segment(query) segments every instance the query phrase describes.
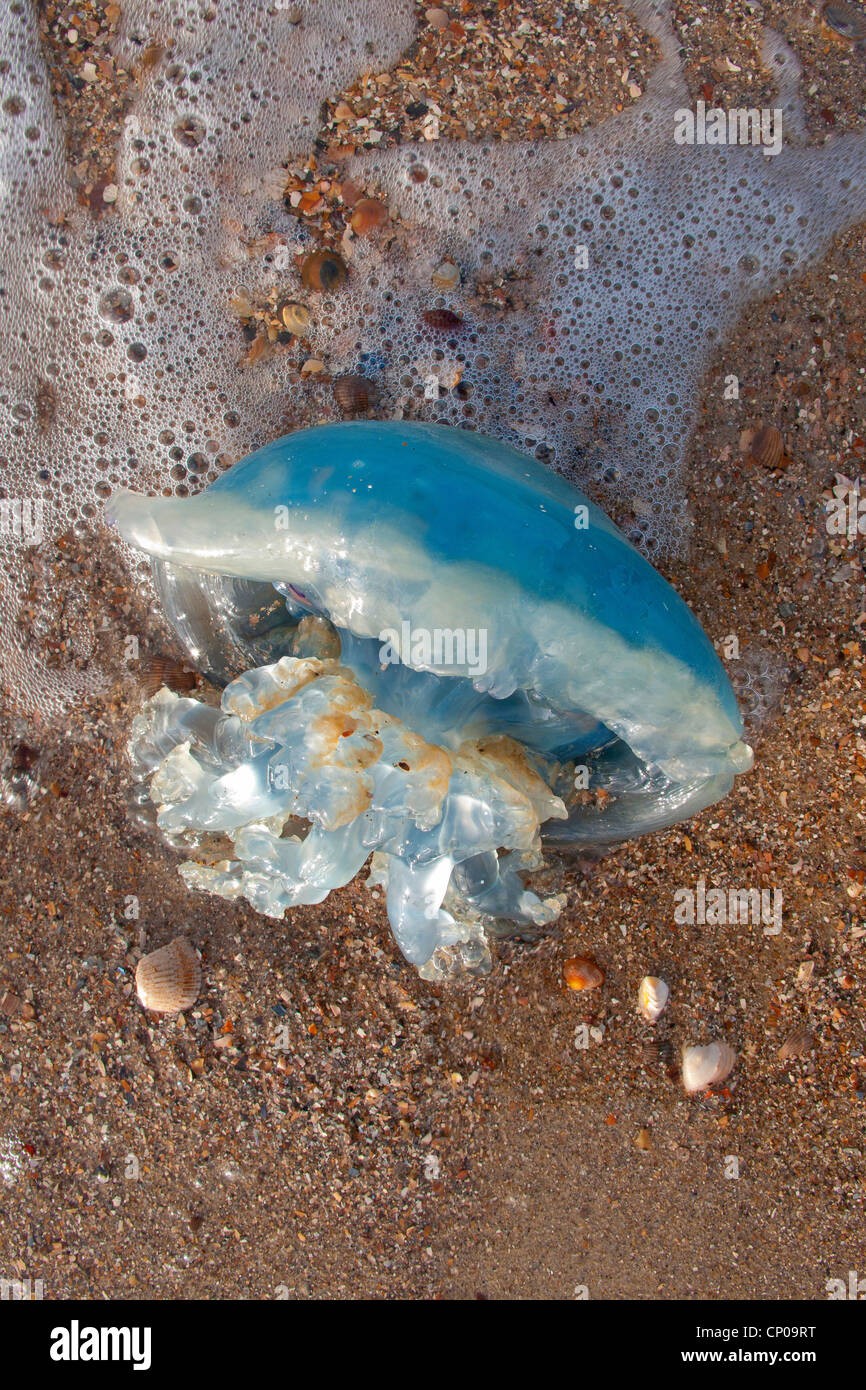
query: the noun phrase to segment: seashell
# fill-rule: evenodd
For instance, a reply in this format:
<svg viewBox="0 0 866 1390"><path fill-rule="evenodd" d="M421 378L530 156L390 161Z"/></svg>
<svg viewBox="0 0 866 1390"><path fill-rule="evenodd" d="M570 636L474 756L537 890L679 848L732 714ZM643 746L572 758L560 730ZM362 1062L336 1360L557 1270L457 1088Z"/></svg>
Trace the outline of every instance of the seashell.
<svg viewBox="0 0 866 1390"><path fill-rule="evenodd" d="M364 191L363 185L357 183L351 179L346 179L340 186L340 191L343 202L346 206L353 206L362 198ZM337 118L340 119L338 106L337 114ZM352 119L354 114L353 112L348 118Z"/></svg>
<svg viewBox="0 0 866 1390"><path fill-rule="evenodd" d="M579 991L596 988L602 984L606 974L592 959L587 957L576 956L567 959L563 964L562 971L562 978L568 988L575 991Z"/></svg>
<svg viewBox="0 0 866 1390"><path fill-rule="evenodd" d="M294 301L289 301L283 305L280 312L283 323L288 331L298 336L306 336L312 322L312 316L309 309L301 303Z"/></svg>
<svg viewBox="0 0 866 1390"><path fill-rule="evenodd" d="M461 277L460 268L448 258L439 263L432 273L432 284L438 288L447 291L452 291L459 286Z"/></svg>
<svg viewBox="0 0 866 1390"><path fill-rule="evenodd" d="M304 285L311 291L330 292L341 287L346 282L348 274L346 264L337 253L329 249L321 249L306 257L301 266L301 274Z"/></svg>
<svg viewBox="0 0 866 1390"><path fill-rule="evenodd" d="M146 698L151 698L163 685L178 693L188 693L196 689L198 682L197 675L175 660L164 656L155 656L142 663L140 670L140 682Z"/></svg>
<svg viewBox="0 0 866 1390"><path fill-rule="evenodd" d="M202 974L199 959L192 945L184 938L177 938L167 945L143 957L138 964L135 976L137 995L143 1007L161 1013L175 1013L189 1008L195 1001L201 988Z"/></svg>
<svg viewBox="0 0 866 1390"><path fill-rule="evenodd" d="M653 1041L645 1045L643 1052L645 1066L668 1065L672 1061L673 1050L670 1041L666 1040Z"/></svg>
<svg viewBox="0 0 866 1390"><path fill-rule="evenodd" d="M379 228L387 221L388 215L387 207L379 200L372 198L361 198L354 205L352 215L350 220L352 229L358 236L367 236Z"/></svg>
<svg viewBox="0 0 866 1390"><path fill-rule="evenodd" d="M434 309L425 311L422 316L426 325L434 329L446 331L454 331L464 327L464 321L459 315L448 309Z"/></svg>
<svg viewBox="0 0 866 1390"><path fill-rule="evenodd" d="M859 9L852 5L845 3L828 3L823 8L822 17L826 25L836 34L852 42L858 42L866 37L866 15Z"/></svg>
<svg viewBox="0 0 866 1390"><path fill-rule="evenodd" d="M749 458L758 465L770 469L778 468L784 452L784 441L780 430L774 426L765 426L759 430L753 439L749 447Z"/></svg>
<svg viewBox="0 0 866 1390"><path fill-rule="evenodd" d="M373 383L363 376L354 374L347 374L336 378L333 384L334 395L337 403L344 412L354 414L366 411L375 399L376 391Z"/></svg>
<svg viewBox="0 0 866 1390"><path fill-rule="evenodd" d="M714 1042L704 1046L684 1046L682 1056L682 1082L687 1093L695 1093L722 1081L729 1075L737 1060L736 1052L726 1042Z"/></svg>
<svg viewBox="0 0 866 1390"><path fill-rule="evenodd" d="M647 976L640 981L638 993L638 1008L642 1016L647 1022L655 1023L661 1015L668 1003L670 992L669 987L665 981L657 977Z"/></svg>
<svg viewBox="0 0 866 1390"><path fill-rule="evenodd" d="M814 1048L815 1038L809 1028L801 1025L792 1030L788 1035L778 1050L777 1055L779 1059L785 1060L807 1056Z"/></svg>
<svg viewBox="0 0 866 1390"><path fill-rule="evenodd" d="M652 1148L652 1141L650 1129L644 1127L639 1130L635 1142L636 1146L641 1150L649 1152Z"/></svg>

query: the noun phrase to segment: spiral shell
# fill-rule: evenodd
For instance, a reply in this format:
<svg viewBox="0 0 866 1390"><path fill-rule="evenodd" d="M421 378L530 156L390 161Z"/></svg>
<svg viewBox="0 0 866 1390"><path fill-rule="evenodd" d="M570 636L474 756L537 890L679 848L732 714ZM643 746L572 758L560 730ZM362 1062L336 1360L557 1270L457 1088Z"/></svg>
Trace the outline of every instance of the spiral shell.
<svg viewBox="0 0 866 1390"><path fill-rule="evenodd" d="M568 988L575 991L580 991L599 987L603 983L605 976L604 972L595 961L587 957L576 956L567 959L563 964L562 971L562 978Z"/></svg>
<svg viewBox="0 0 866 1390"><path fill-rule="evenodd" d="M725 1080L732 1070L738 1058L734 1049L724 1042L714 1042L704 1046L687 1046L683 1048L682 1059L682 1082L686 1092L692 1094Z"/></svg>
<svg viewBox="0 0 866 1390"><path fill-rule="evenodd" d="M665 981L657 977L647 976L640 981L638 993L638 1007L641 1015L648 1023L655 1023L661 1015L668 1003L670 992L669 987Z"/></svg>
<svg viewBox="0 0 866 1390"><path fill-rule="evenodd" d="M143 957L138 964L135 977L137 994L143 1007L161 1013L176 1013L191 1007L200 992L202 976L200 963L195 948L184 938L177 938L167 945Z"/></svg>
<svg viewBox="0 0 866 1390"><path fill-rule="evenodd" d="M310 291L330 292L339 288L346 282L348 274L346 264L337 253L329 249L321 249L306 257L301 266L301 276L304 284Z"/></svg>

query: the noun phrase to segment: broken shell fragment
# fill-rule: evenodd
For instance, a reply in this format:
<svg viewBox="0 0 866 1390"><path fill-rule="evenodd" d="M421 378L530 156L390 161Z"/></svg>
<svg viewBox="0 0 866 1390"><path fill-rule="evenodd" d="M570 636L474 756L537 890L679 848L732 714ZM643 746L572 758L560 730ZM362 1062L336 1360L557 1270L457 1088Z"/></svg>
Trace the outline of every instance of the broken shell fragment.
<svg viewBox="0 0 866 1390"><path fill-rule="evenodd" d="M341 287L347 280L348 271L345 263L337 253L328 249L322 249L306 257L301 268L301 276L304 284L310 291L330 292Z"/></svg>
<svg viewBox="0 0 866 1390"><path fill-rule="evenodd" d="M714 1042L704 1046L687 1046L683 1048L682 1059L682 1082L686 1092L692 1094L725 1080L732 1070L737 1059L734 1049L724 1042Z"/></svg>
<svg viewBox="0 0 866 1390"><path fill-rule="evenodd" d="M343 202L347 207L353 206L364 196L364 186L351 179L347 179L340 185L340 191ZM354 112L344 103L340 103L335 112L336 119L354 119ZM340 105L344 107L344 115L340 114Z"/></svg>
<svg viewBox="0 0 866 1390"><path fill-rule="evenodd" d="M780 430L774 426L765 426L757 432L749 447L749 457L755 463L768 469L773 469L779 466L784 450L784 441Z"/></svg>
<svg viewBox="0 0 866 1390"><path fill-rule="evenodd" d="M375 388L372 382L363 376L354 374L346 374L335 379L333 386L334 394L337 403L346 414L357 414L366 411L375 397Z"/></svg>
<svg viewBox="0 0 866 1390"><path fill-rule="evenodd" d="M32 1003L28 1002L9 990L0 991L0 1012L10 1018L19 1018L25 1021L32 1021L35 1017L35 1009Z"/></svg>
<svg viewBox="0 0 866 1390"><path fill-rule="evenodd" d="M379 228L386 222L388 215L387 209L383 203L377 199L371 198L361 198L354 205L351 220L352 230L359 236L367 236Z"/></svg>
<svg viewBox="0 0 866 1390"><path fill-rule="evenodd" d="M143 1007L161 1013L176 1013L191 1007L199 994L202 976L200 963L195 948L184 938L179 938L143 957L138 964L135 977L137 995Z"/></svg>
<svg viewBox="0 0 866 1390"><path fill-rule="evenodd" d="M436 266L431 277L433 285L440 289L451 292L459 286L461 277L460 269L451 259L445 259Z"/></svg>
<svg viewBox="0 0 866 1390"><path fill-rule="evenodd" d="M570 990L579 991L596 988L603 983L605 976L604 972L591 958L576 956L568 959L563 963L562 974L563 981Z"/></svg>
<svg viewBox="0 0 866 1390"><path fill-rule="evenodd" d="M671 1062L673 1053L672 1044L667 1039L659 1041L652 1041L643 1048L643 1059L645 1067L651 1067L661 1065L668 1066Z"/></svg>
<svg viewBox="0 0 866 1390"><path fill-rule="evenodd" d="M655 1023L661 1015L668 1002L670 991L665 981L657 977L647 976L641 980L638 992L638 1006L640 1014L647 1022Z"/></svg>
<svg viewBox="0 0 866 1390"><path fill-rule="evenodd" d="M281 311L281 318L287 330L298 336L305 336L312 322L312 315L306 306L298 302L290 301L283 305Z"/></svg>

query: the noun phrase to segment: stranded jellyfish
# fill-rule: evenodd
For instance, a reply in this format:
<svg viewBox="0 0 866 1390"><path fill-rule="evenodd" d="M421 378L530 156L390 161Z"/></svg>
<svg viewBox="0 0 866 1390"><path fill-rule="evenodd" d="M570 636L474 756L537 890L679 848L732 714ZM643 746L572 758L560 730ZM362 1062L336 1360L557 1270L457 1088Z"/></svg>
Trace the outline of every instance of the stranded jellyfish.
<svg viewBox="0 0 866 1390"><path fill-rule="evenodd" d="M542 864L542 844L608 844L668 826L723 798L751 762L734 693L711 644L686 604L604 515L566 480L509 447L464 430L407 422L349 422L299 431L259 449L194 498L163 499L118 492L108 510L127 542L150 555L162 604L188 656L222 691L220 708L161 689L134 720L130 748L134 771L156 807L159 828L189 856L179 869L189 886L248 902L275 919L295 905L318 903L373 859L369 881L382 887L393 933L404 956L432 981L454 971L489 969L489 937L545 925L559 915L563 898L538 898L522 877Z"/></svg>

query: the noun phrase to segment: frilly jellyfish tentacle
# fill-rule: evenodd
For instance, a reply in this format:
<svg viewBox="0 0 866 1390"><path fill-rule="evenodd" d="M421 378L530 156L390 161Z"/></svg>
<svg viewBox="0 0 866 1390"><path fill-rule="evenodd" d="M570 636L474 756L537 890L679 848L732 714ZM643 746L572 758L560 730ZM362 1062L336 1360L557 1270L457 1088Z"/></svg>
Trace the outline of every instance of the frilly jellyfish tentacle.
<svg viewBox="0 0 866 1390"><path fill-rule="evenodd" d="M219 830L233 838L235 859L216 866L183 866L187 883L249 900L272 916L297 902L319 901L376 851L372 880L384 885L389 916L402 952L431 979L452 967L485 968L485 932L550 920L562 905L526 891L519 874L537 864L540 833L558 843L606 843L670 825L723 797L751 761L733 691L711 644L680 597L581 492L528 457L467 432L403 422L356 422L298 432L260 450L195 498L179 501L117 494L108 511L127 541L151 553L165 607L192 660L224 682L221 723L206 715L200 731L184 702L151 704L132 733L139 766L166 750L151 786L162 827L173 832ZM314 827L299 844L281 839L280 817L301 816ZM227 748L221 765L213 766L216 729Z"/></svg>

